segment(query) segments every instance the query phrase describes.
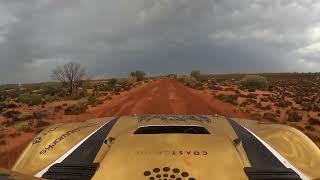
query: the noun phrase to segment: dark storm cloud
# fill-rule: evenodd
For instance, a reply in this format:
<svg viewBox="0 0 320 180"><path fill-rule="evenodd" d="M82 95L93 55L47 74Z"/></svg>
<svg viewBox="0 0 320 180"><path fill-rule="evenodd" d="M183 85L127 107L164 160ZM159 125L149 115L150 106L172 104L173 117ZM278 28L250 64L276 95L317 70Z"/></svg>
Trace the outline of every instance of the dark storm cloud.
<svg viewBox="0 0 320 180"><path fill-rule="evenodd" d="M116 0L68 0L64 1L44 0L0 0L0 83L48 80L52 69L57 65L71 61L78 62L84 65L92 76L103 74L110 75L124 75L135 69L142 69L150 73L167 73L171 72L186 73L193 69L199 69L205 72L217 73L232 72L267 72L290 71L319 71L320 44L320 2L312 0L235 0Z"/></svg>

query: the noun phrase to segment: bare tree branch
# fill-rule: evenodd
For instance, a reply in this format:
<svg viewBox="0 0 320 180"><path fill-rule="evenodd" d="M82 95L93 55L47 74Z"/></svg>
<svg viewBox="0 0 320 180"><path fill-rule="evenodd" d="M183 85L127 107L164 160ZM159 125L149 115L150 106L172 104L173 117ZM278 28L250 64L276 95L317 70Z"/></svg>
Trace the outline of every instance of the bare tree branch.
<svg viewBox="0 0 320 180"><path fill-rule="evenodd" d="M61 66L55 67L57 68L53 70L52 73L51 77L55 80L57 80L63 83L64 86L66 86L69 93L73 93L74 90L79 87L80 84L82 80L85 76L85 72L84 68L82 68L80 64L72 63L72 62Z"/></svg>

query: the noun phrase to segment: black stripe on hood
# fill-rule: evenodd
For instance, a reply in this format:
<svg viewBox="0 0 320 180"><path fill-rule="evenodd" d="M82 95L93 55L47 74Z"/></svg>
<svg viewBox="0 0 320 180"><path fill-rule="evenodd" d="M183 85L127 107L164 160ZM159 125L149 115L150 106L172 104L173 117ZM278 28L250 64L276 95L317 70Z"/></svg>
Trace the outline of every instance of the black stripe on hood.
<svg viewBox="0 0 320 180"><path fill-rule="evenodd" d="M41 177L51 179L90 179L94 174L99 164L94 164L93 162L101 147L104 141L108 135L119 118L118 118L113 119L107 123L92 135L77 148L60 163L54 164L51 168L50 166L49 170Z"/></svg>

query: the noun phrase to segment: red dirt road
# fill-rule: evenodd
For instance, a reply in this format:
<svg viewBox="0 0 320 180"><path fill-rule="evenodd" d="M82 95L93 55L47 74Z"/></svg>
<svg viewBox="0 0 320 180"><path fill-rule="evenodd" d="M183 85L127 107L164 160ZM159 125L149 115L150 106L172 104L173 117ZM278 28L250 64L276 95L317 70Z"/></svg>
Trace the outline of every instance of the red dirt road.
<svg viewBox="0 0 320 180"><path fill-rule="evenodd" d="M112 97L112 100L103 102L103 104L93 108L89 108L86 113L78 115L64 115L63 112L57 113L53 118L48 121L52 124L56 123L88 120L93 118L117 116L129 115L162 114L196 114L211 115L218 114L226 116L244 118L249 118L251 117L247 114L235 111L232 105L226 103L216 99L212 96L209 90L203 91L199 91L189 88L178 82L174 79L165 78L160 80L139 86L131 90ZM8 139L8 143L4 147L2 146L0 150L0 167L9 168L11 167L19 155L36 134L34 133L25 133L25 134L12 138Z"/></svg>
<svg viewBox="0 0 320 180"><path fill-rule="evenodd" d="M151 114L204 114L208 115L219 114L229 116L240 117L245 118L249 117L248 115L234 111L232 105L228 104L216 99L207 91L197 91L187 87L173 79L166 78L142 86L122 94L111 101L103 105L103 110L99 114L100 117L110 116L129 115L138 114L136 115Z"/></svg>

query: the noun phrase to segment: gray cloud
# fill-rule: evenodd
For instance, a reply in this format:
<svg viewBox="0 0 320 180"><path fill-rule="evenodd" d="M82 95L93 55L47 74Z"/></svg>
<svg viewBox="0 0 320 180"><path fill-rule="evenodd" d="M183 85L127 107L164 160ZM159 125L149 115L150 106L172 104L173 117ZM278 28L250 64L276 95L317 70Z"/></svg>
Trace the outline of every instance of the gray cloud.
<svg viewBox="0 0 320 180"><path fill-rule="evenodd" d="M104 74L117 76L127 74L134 69L142 69L150 73L188 72L193 69L198 69L209 73L240 72L268 72L291 71L319 71L320 65L319 59L320 55L320 2L313 0L198 0L116 0L67 0L63 1L45 0L0 0L0 83L17 82L27 82L49 80L51 69L60 64L70 61L78 62L84 65L92 76Z"/></svg>

